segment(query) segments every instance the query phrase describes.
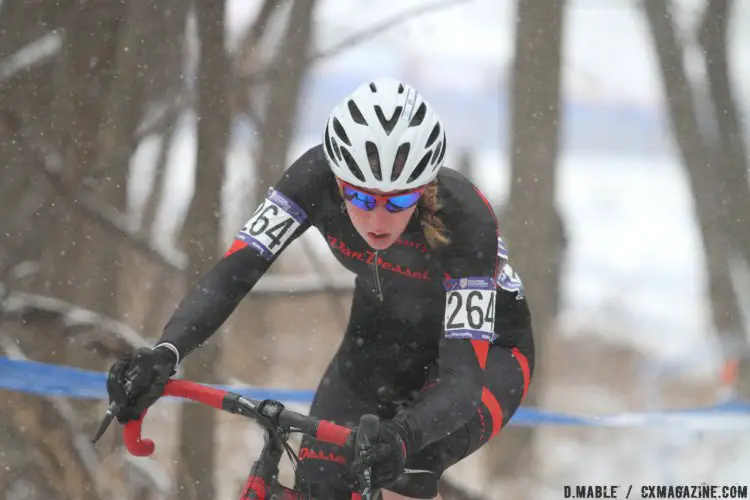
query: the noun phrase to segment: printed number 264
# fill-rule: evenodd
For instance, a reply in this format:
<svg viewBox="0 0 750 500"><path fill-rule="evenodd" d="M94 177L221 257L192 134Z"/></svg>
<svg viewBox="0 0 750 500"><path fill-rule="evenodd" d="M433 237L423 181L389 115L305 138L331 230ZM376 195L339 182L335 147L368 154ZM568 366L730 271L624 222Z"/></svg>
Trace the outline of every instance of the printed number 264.
<svg viewBox="0 0 750 500"><path fill-rule="evenodd" d="M251 235L256 237L263 233L267 236L270 241L269 249L272 249L282 243L285 235L295 222L293 218L282 211L282 216L279 217L280 208L271 202L263 205L255 212L249 225L246 230ZM278 222L270 228L272 222Z"/></svg>
<svg viewBox="0 0 750 500"><path fill-rule="evenodd" d="M449 318L447 325L447 329L459 329L469 327L476 330L494 330L495 293L486 291L474 291L453 291L449 293L447 303ZM483 327L487 321L490 325ZM483 307L489 298L487 305Z"/></svg>

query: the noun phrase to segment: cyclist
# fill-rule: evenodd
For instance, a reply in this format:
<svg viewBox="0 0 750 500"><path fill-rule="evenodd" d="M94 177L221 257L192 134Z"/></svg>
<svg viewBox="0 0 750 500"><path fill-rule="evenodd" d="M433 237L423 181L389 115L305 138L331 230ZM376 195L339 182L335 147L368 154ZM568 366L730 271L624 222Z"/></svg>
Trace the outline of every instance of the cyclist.
<svg viewBox="0 0 750 500"><path fill-rule="evenodd" d="M118 416L121 423L135 418L158 398L177 364L213 334L279 255L296 238L313 225L323 234L338 262L357 275L347 330L315 393L310 414L354 427L363 413L377 413L382 419L377 440L369 451L355 459L348 450L306 439L302 441L296 487L310 487L318 498L349 498L358 473L370 466L372 486L385 489L383 499L438 498L438 479L446 469L476 451L508 423L527 392L533 370L533 343L530 316L521 281L509 263L507 247L500 237L493 211L477 187L456 171L442 168L447 145L445 129L435 111L412 86L385 77L363 84L336 106L326 124L322 142L299 156L270 191L221 260L200 280L179 305L154 349L142 349L112 365L108 385L111 400L125 406Z"/></svg>

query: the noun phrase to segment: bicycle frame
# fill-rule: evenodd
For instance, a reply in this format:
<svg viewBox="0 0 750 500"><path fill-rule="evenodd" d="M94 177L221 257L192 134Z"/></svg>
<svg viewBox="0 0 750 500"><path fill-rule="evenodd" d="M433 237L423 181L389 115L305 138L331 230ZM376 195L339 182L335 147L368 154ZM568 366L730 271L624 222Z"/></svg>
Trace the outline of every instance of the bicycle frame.
<svg viewBox="0 0 750 500"><path fill-rule="evenodd" d="M239 500L305 500L309 498L307 494L281 485L278 480L280 461L284 451L284 444L287 440L291 431L299 431L317 440L342 446L346 443L352 430L329 421L299 414L287 409L279 402L270 400L257 401L235 393L193 382L181 380L171 380L166 384L164 395L177 397L201 403L225 411L253 419L265 428L265 442L259 457L253 464ZM154 441L141 437L142 425L146 412L143 412L140 420L128 422L124 427L123 434L124 443L128 451L135 456L150 456L155 450ZM373 419L378 418L371 415L365 415L361 424L367 424L369 429L363 436L363 443L358 435L356 447L368 445L365 441L373 436ZM373 500L379 496L376 491L363 494L353 492L351 500Z"/></svg>

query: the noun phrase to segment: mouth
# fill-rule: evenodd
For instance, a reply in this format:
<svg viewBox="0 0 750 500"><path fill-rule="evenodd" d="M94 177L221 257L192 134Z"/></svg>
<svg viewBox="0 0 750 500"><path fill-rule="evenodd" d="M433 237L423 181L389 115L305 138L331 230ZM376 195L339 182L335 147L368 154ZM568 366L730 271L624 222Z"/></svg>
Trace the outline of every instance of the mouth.
<svg viewBox="0 0 750 500"><path fill-rule="evenodd" d="M374 240L379 241L383 240L388 238L389 234L390 233L371 232L367 232L368 236Z"/></svg>

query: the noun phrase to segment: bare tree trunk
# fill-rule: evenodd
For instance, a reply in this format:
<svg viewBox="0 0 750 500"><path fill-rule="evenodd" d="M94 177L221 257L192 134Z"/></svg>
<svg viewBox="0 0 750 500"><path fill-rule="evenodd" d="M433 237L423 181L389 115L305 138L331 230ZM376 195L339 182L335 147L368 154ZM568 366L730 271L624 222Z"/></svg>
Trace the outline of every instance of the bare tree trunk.
<svg viewBox="0 0 750 500"><path fill-rule="evenodd" d="M183 247L189 257L187 280L191 284L213 264L220 252L221 193L230 125L229 95L230 65L224 46L224 26L225 4L214 0L198 0L196 4L200 41L200 67L198 81L198 151L194 193L182 237ZM199 500L217 497L214 484L215 454L215 413L209 408L187 404L182 407L180 456L181 460L178 481L181 498ZM206 382L217 382L216 365L220 361L219 338L215 338L193 353L184 364L186 378Z"/></svg>
<svg viewBox="0 0 750 500"><path fill-rule="evenodd" d="M458 159L454 168L473 182L477 182L476 175L476 162L473 154L469 149L465 149L460 152Z"/></svg>
<svg viewBox="0 0 750 500"><path fill-rule="evenodd" d="M314 20L313 16L316 0L297 0L293 3L283 41L275 58L284 66L280 73L281 77L275 80L270 84L268 104L263 114L263 127L261 135L261 147L257 165L257 176L259 180L255 199L260 200L270 184L276 181L286 161L289 148L295 132L294 123L298 110L299 99L303 81L308 69L307 61L311 45Z"/></svg>
<svg viewBox="0 0 750 500"><path fill-rule="evenodd" d="M37 169L28 167L40 162L39 151L23 139L22 124L34 121L36 134L50 138L53 130L48 121L40 118L47 116L54 94L54 86L51 81L54 64L48 63L20 71L0 82L0 138L0 179L0 213L9 214L16 212L31 191L45 185L45 181ZM9 56L26 44L36 39L54 27L58 27L58 19L61 15L59 6L53 1L48 1L33 6L27 2L6 3L0 11L0 59ZM20 225L15 223L12 217L5 217L0 222L0 234L8 235L0 250L0 261L6 261L3 252L12 250L16 242L24 239L24 235L32 231L43 234L50 230L48 226L41 227L41 220L25 221ZM28 246L23 253L26 260L38 259L39 247Z"/></svg>
<svg viewBox="0 0 750 500"><path fill-rule="evenodd" d="M725 220L731 252L728 256L730 260L729 271L731 275L731 259L735 256L741 256L746 265L750 265L750 191L748 185L748 173L749 169L744 132L739 115L737 102L732 89L730 72L727 56L727 33L731 10L734 3L730 0L713 0L707 1L699 33L699 38L706 60L706 74L718 131L717 144L713 145L714 163L719 170L720 189L726 212ZM750 351L747 344L747 326L741 327L742 318L738 318L738 327L742 329L742 337L745 341L741 349L734 350L739 366L736 388L742 397L750 400ZM731 364L735 360L726 360Z"/></svg>
<svg viewBox="0 0 750 500"><path fill-rule="evenodd" d="M727 33L733 0L711 0L707 1L699 36L706 60L706 73L718 131L718 142L713 149L715 164L720 171L721 191L727 207L728 214L727 221L731 247L750 264L750 216L750 189L748 185L748 173L750 169L745 142L745 137L735 96L731 84L731 74L727 58Z"/></svg>
<svg viewBox="0 0 750 500"><path fill-rule="evenodd" d="M295 0L292 4L281 43L274 57L283 68L267 86L268 98L262 114L259 143L261 148L254 155L256 183L250 197L256 204L261 202L269 186L276 182L287 165L288 152L295 133L294 125L304 78L309 68L308 59L312 38L316 0ZM268 299L259 296L245 304L241 304L235 317L227 325L233 331L242 324L243 335L251 335L258 347L254 349L248 364L251 368L244 374L257 383L261 381L270 359L263 340L269 333L271 326L269 319L274 314ZM267 1L246 38L248 45L245 49L242 73L250 74L259 70L251 65L250 56L259 44L265 32L265 22L277 10L281 2L277 1L273 9ZM243 316L253 318L253 322L242 321ZM271 273L279 270L275 265ZM254 86L252 92L258 92Z"/></svg>
<svg viewBox="0 0 750 500"><path fill-rule="evenodd" d="M235 79L241 81L249 76L263 61L259 54L259 48L272 18L280 9L285 0L265 0L252 25L248 30L240 46L239 52L234 63ZM252 101L253 90L252 86L232 83L232 106L236 113L246 115L259 131L264 127L257 110ZM249 196L253 202L260 201Z"/></svg>
<svg viewBox="0 0 750 500"><path fill-rule="evenodd" d="M271 20L273 16L279 9L286 0L264 0L263 4L250 28L241 43L236 63L238 71L238 76L246 76L252 72L256 67L258 62L258 56L257 52L260 44L266 33Z"/></svg>
<svg viewBox="0 0 750 500"><path fill-rule="evenodd" d="M510 198L501 216L501 232L510 248L510 261L523 280L532 315L536 352L534 381L524 403L533 406L541 401L544 388L545 339L550 336L559 307L559 281L565 241L563 223L556 205L556 171L559 146L560 96L560 72L563 35L564 0L541 2L533 0L519 0L518 6L515 61L513 66L511 178ZM534 428L507 428L490 444L493 455L488 461L488 469L496 476L526 480L534 470L532 452Z"/></svg>
<svg viewBox="0 0 750 500"><path fill-rule="evenodd" d="M709 281L708 287L712 311L713 323L726 359L733 359L737 350L745 345L739 306L732 281L729 257L730 244L726 225L727 213L722 203L720 166L712 161L711 148L701 133L696 112L692 87L686 75L682 49L679 45L668 0L646 0L643 4L657 56L663 84L663 90L673 131L695 200L696 216L700 228L705 254Z"/></svg>
<svg viewBox="0 0 750 500"><path fill-rule="evenodd" d="M114 77L104 93L94 161L90 171L87 176L99 197L123 213L127 213L126 198L129 172L127 159L131 157L137 145L136 130L143 116L145 90L152 72L149 48L160 45L162 38L153 24L153 3L148 0L131 0L127 5L126 13L117 37L113 66ZM123 244L114 244L109 262L104 264L101 270L110 284L113 303L108 313L118 316L122 314L127 317L130 309L129 295L121 293L130 277L131 271L127 268L133 257L131 249Z"/></svg>
<svg viewBox="0 0 750 500"><path fill-rule="evenodd" d="M102 89L107 89L111 81L113 55L124 8L120 2L108 2L105 9L80 0L67 6L63 45L53 64L35 68L16 77L2 89L2 106L10 112L5 115L14 125L13 133L29 163L24 165L26 171L41 172L54 165L62 178L80 186L95 164L99 128L102 110L97 99ZM57 194L39 211L33 224L35 230L43 229L37 243L42 250L41 265L30 287L101 312L110 312L114 303L114 291L109 272L116 258L109 240L97 223L81 219L77 210L78 200L65 199ZM17 424L28 426L29 446L40 450L39 471L39 483L49 482L57 491L59 498L74 498L78 500L97 500L96 480L76 449L74 435L60 423L60 415L52 402L20 394L12 412ZM19 344L34 359L97 369L101 369L101 359L80 345L77 338L52 339L45 323L31 327L25 326L15 331ZM98 416L95 403L75 403L81 417L74 432L84 430ZM55 5L47 4L54 11L44 15L52 19L60 13ZM22 86L30 77L36 79L35 86ZM109 194L115 198L119 193L115 190ZM64 463L64 470L56 470Z"/></svg>
<svg viewBox="0 0 750 500"><path fill-rule="evenodd" d="M163 325L162 321L166 304L170 298L170 291L181 289L184 283L178 283L170 273L151 263L144 263L147 271L134 278L132 287L149 296L147 309L140 315L142 330L146 332L157 332ZM154 225L164 186L164 182L170 150L175 136L177 116L166 124L162 133L160 150L156 161L152 185L143 213L140 232L147 238L152 239L155 233ZM133 255L129 260L134 264L141 260L141 256Z"/></svg>
<svg viewBox="0 0 750 500"><path fill-rule="evenodd" d="M131 18L148 26L144 34L149 40L137 41L138 52L139 78L144 80L140 94L140 106L149 111L164 106L163 114L151 123L145 123L141 114L138 131L141 138L156 134L161 136L161 149L155 167L154 177L138 231L144 241L153 241L153 224L162 196L163 182L176 125L190 98L183 73L186 24L190 3L183 0L163 0L157 3L146 1L131 5ZM184 285L181 277L176 277L175 273L129 249L122 249L126 269L139 271L120 274L118 300L121 311L132 326L151 335L156 334L168 317L168 311L173 308ZM113 155L108 169L125 163L120 155ZM138 30L131 30L130 39L137 38ZM132 154L129 150L127 154L128 160Z"/></svg>

